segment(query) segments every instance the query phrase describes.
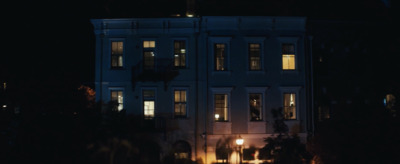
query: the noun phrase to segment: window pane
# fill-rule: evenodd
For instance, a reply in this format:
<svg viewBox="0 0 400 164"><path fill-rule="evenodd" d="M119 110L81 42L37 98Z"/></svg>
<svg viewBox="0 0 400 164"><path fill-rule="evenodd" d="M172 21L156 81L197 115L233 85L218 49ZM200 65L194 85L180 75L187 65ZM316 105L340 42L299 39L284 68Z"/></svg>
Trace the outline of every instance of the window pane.
<svg viewBox="0 0 400 164"><path fill-rule="evenodd" d="M295 55L284 55L286 54L282 55L282 66L284 70L294 70L295 68Z"/></svg>
<svg viewBox="0 0 400 164"><path fill-rule="evenodd" d="M282 54L295 54L294 48L294 44L282 44Z"/></svg>
<svg viewBox="0 0 400 164"><path fill-rule="evenodd" d="M184 67L186 63L185 59L186 53L186 42L184 41L174 41L174 66L179 67Z"/></svg>
<svg viewBox="0 0 400 164"><path fill-rule="evenodd" d="M216 94L214 97L214 108L215 106L214 116L216 121L228 121L228 98L226 94Z"/></svg>
<svg viewBox="0 0 400 164"><path fill-rule="evenodd" d="M117 51L118 54L123 54L123 42L118 42L118 46Z"/></svg>
<svg viewBox="0 0 400 164"><path fill-rule="evenodd" d="M111 67L122 67L123 65L123 42L119 41L120 42L111 42Z"/></svg>
<svg viewBox="0 0 400 164"><path fill-rule="evenodd" d="M117 103L115 107L117 109L114 109L114 110L118 109L116 110L121 111L123 108L123 91L117 91L113 90L115 91L111 91L111 101L114 101L112 102Z"/></svg>
<svg viewBox="0 0 400 164"><path fill-rule="evenodd" d="M155 91L153 90L143 90L143 98L146 99L150 99L148 98L153 99L154 99L155 93Z"/></svg>
<svg viewBox="0 0 400 164"><path fill-rule="evenodd" d="M250 58L249 62L250 70L260 70L261 68L261 62L260 57L261 55L260 44L249 44L249 60Z"/></svg>
<svg viewBox="0 0 400 164"><path fill-rule="evenodd" d="M143 41L143 48L155 48L155 41Z"/></svg>
<svg viewBox="0 0 400 164"><path fill-rule="evenodd" d="M296 119L296 98L294 93L285 93L284 96L284 115L285 119Z"/></svg>
<svg viewBox="0 0 400 164"><path fill-rule="evenodd" d="M155 108L154 103L155 105L154 101L144 101L144 116L146 117L150 117L150 118L154 117L154 110Z"/></svg>
<svg viewBox="0 0 400 164"><path fill-rule="evenodd" d="M249 96L250 114L250 120L253 121L258 121L262 120L262 95L260 94L250 94Z"/></svg>
<svg viewBox="0 0 400 164"><path fill-rule="evenodd" d="M225 44L215 44L214 48L215 50L214 54L215 58L215 70L219 71L223 71L226 70L225 55Z"/></svg>
<svg viewBox="0 0 400 164"><path fill-rule="evenodd" d="M186 115L186 91L184 90L175 90L174 93L174 106L175 116L185 117Z"/></svg>
<svg viewBox="0 0 400 164"><path fill-rule="evenodd" d="M143 55L144 59L144 69L150 70L155 68L154 61L154 56L155 56L153 51L145 51Z"/></svg>
<svg viewBox="0 0 400 164"><path fill-rule="evenodd" d="M122 64L123 62L123 57L122 56L118 56L118 66L121 67L124 65Z"/></svg>
<svg viewBox="0 0 400 164"><path fill-rule="evenodd" d="M283 70L295 70L295 48L294 44L282 44L282 66Z"/></svg>
<svg viewBox="0 0 400 164"><path fill-rule="evenodd" d="M111 54L114 55L112 54L117 54L117 50L118 44L117 42L112 42L112 46L110 47L112 47L112 51Z"/></svg>

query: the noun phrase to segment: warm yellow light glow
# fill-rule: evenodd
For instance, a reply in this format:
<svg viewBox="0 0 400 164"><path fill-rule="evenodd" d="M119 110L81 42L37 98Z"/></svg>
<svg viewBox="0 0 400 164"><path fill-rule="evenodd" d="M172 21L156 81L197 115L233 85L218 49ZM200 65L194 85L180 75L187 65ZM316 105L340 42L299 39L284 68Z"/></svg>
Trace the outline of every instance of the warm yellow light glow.
<svg viewBox="0 0 400 164"><path fill-rule="evenodd" d="M295 70L295 55L293 54L283 54L282 57L282 66L283 70Z"/></svg>
<svg viewBox="0 0 400 164"><path fill-rule="evenodd" d="M4 108L5 108L8 106L6 105L1 106Z"/></svg>
<svg viewBox="0 0 400 164"><path fill-rule="evenodd" d="M218 120L220 116L218 115L220 114L215 114L215 119Z"/></svg>
<svg viewBox="0 0 400 164"><path fill-rule="evenodd" d="M194 15L192 14L187 14L187 17L194 17Z"/></svg>
<svg viewBox="0 0 400 164"><path fill-rule="evenodd" d="M184 49L179 50L182 52L180 53L186 53L186 50Z"/></svg>
<svg viewBox="0 0 400 164"><path fill-rule="evenodd" d="M154 117L155 102L153 101L144 101L144 113L145 117Z"/></svg>
<svg viewBox="0 0 400 164"><path fill-rule="evenodd" d="M155 48L155 41L143 41L143 48Z"/></svg>

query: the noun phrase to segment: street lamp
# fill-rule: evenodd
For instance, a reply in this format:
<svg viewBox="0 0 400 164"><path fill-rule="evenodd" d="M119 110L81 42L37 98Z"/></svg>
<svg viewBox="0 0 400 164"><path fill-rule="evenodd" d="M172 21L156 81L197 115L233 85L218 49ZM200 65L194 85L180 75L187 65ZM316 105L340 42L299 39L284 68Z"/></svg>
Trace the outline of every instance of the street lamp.
<svg viewBox="0 0 400 164"><path fill-rule="evenodd" d="M236 144L237 144L239 148L238 153L239 151L240 164L242 164L242 152L241 154L242 147L244 140L240 135L239 136L236 140Z"/></svg>

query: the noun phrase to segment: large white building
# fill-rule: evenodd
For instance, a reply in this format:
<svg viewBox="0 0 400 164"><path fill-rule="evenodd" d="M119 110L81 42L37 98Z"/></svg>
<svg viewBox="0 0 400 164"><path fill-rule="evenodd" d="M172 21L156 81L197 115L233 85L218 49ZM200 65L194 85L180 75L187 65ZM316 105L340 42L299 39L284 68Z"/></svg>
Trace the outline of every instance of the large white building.
<svg viewBox="0 0 400 164"><path fill-rule="evenodd" d="M201 160L206 163L222 162L224 157L233 163L237 160L236 152L216 156L221 147L227 146L232 148L236 146L234 140L240 137L244 139L243 152L247 152L250 147L258 149L265 145L264 139L274 134L271 110L282 108L290 132L297 133L305 141L307 135L313 131L312 120L311 67L311 42L305 31L306 19L302 17L248 17L232 16L223 17L206 16L195 18L141 18L119 19L92 19L96 38L96 75L95 80L96 100L105 102L114 101L118 103L116 110L126 110L127 114L139 116L146 121L154 123L155 128L164 132L153 132L157 142L161 148L161 158L172 151L176 158L188 158L194 160ZM256 155L254 159L244 156L244 160L250 162L260 161Z"/></svg>

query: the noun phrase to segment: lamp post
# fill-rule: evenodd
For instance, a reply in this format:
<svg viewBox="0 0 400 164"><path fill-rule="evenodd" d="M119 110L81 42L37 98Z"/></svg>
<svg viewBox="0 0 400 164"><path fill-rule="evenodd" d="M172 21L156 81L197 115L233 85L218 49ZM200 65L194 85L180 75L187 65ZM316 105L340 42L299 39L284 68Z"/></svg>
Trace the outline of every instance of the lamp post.
<svg viewBox="0 0 400 164"><path fill-rule="evenodd" d="M236 139L236 144L237 144L239 148L238 153L239 151L240 164L242 164L242 152L241 154L242 146L244 141L242 137L241 139L241 137L239 134L239 138Z"/></svg>

